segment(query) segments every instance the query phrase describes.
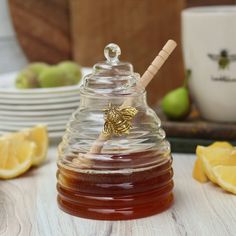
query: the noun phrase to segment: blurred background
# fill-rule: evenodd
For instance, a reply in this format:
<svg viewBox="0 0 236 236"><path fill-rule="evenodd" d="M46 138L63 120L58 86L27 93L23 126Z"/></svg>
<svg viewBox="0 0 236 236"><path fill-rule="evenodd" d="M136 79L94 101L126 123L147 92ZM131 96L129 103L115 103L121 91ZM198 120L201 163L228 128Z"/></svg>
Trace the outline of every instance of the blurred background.
<svg viewBox="0 0 236 236"><path fill-rule="evenodd" d="M168 91L178 86L182 83L184 76L183 59L182 59L180 35L180 13L183 8L202 5L221 5L234 4L235 0L180 0L176 1L170 0L154 0L142 1L124 0L116 1L104 0L100 1L84 0L1 0L0 5L0 49L1 53L0 62L0 73L18 70L22 68L29 61L42 61L53 64L63 60L73 59L83 66L89 67L98 61L103 60L103 49L106 44L110 42L115 42L121 47L122 53L121 59L129 61L133 64L136 71L142 74L167 39L172 38L177 41L179 46L158 75L159 78L154 80L148 88L148 97L149 103L153 105Z"/></svg>
<svg viewBox="0 0 236 236"><path fill-rule="evenodd" d="M112 42L118 44L122 50L121 60L132 62L134 70L142 75L168 39L174 39L179 45L147 89L148 104L153 107L162 121L162 125L173 146L173 151L180 151L193 152L197 144L207 144L216 139L236 140L235 84L236 56L235 41L236 33L233 29L236 16L235 0L138 0L121 0L117 1L105 0L96 1L89 0L0 0L0 133L12 131L38 123L44 123L48 125L50 138L61 138L64 132L65 126L72 112L79 106L79 83L81 75L91 72L84 67L91 67L96 63L104 60L103 50L106 45ZM224 8L202 9L204 16L200 13L196 15L187 12L186 8L212 5L231 5L228 10ZM32 90L25 91L24 88L37 88L38 84L31 84L36 74L42 88L59 86L58 79L62 81L59 88ZM70 65L66 64L55 67L46 65L47 71L39 72L40 67L46 67L41 64L32 66L32 62L41 62L53 65L70 60ZM188 59L184 61L192 62L193 66L187 65L185 71L183 58ZM65 80L66 76L72 77L69 82ZM205 33L198 33L195 37L196 29ZM187 84L186 75L191 77ZM184 20L180 15L186 12ZM75 85L66 89L66 85L74 85L76 81ZM7 82L10 90L5 90ZM42 84L46 82L55 81L50 84ZM214 40L214 44L206 44ZM78 64L83 67L81 72ZM15 87L24 89L18 91ZM200 51L205 51L199 56ZM61 74L57 71L60 67Z"/></svg>

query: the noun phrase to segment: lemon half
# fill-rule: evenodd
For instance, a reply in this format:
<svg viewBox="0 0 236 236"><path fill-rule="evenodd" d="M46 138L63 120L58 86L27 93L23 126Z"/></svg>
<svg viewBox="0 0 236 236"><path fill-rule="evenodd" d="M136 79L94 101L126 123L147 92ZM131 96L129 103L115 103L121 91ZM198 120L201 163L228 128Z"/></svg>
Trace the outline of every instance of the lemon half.
<svg viewBox="0 0 236 236"><path fill-rule="evenodd" d="M16 177L25 172L33 165L36 166L42 163L45 159L47 155L48 143L47 127L43 125L37 125L35 127L14 133L7 134L0 137L0 178L7 179Z"/></svg>
<svg viewBox="0 0 236 236"><path fill-rule="evenodd" d="M193 177L200 182L207 182L208 179L215 183L217 182L213 172L212 169L214 166L221 165L236 165L236 156L235 149L230 143L222 141L218 141L206 147L198 145L196 151L197 159L196 159L193 171Z"/></svg>
<svg viewBox="0 0 236 236"><path fill-rule="evenodd" d="M44 125L38 125L34 127L33 128L24 130L23 132L25 136L26 139L35 143L36 145L36 147L32 162L32 165L36 166L40 164L46 159L48 147L48 140L47 127Z"/></svg>
<svg viewBox="0 0 236 236"><path fill-rule="evenodd" d="M23 139L23 137L17 136L11 138L7 137L0 138L0 178L7 179L13 178L18 176L25 172L31 167L32 163L32 157L35 151L36 145L32 142Z"/></svg>
<svg viewBox="0 0 236 236"><path fill-rule="evenodd" d="M213 172L217 181L218 185L222 187L223 189L232 193L236 194L236 166L224 166L220 165L213 168Z"/></svg>

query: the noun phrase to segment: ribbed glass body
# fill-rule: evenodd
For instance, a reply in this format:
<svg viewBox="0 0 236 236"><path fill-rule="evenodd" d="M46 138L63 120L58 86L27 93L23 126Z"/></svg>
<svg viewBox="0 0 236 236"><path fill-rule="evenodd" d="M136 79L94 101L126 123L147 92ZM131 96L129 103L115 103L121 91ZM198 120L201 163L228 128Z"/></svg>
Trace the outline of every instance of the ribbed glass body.
<svg viewBox="0 0 236 236"><path fill-rule="evenodd" d="M172 178L173 174L171 166L172 161L170 153L170 145L165 139L165 133L160 126L160 121L153 110L147 106L145 92L134 97L130 96L121 96L109 97L109 101L113 104L120 105L129 97L134 101L133 106L137 108L138 112L133 120L132 127L129 134L124 136L114 137L105 142L101 153L89 153L91 147L102 130L104 125L103 110L108 104L108 100L106 96L94 97L81 94L81 103L79 108L72 116L68 124L67 129L62 142L59 146L59 150L58 171L57 175L58 181L58 198L59 206L65 211L71 214L88 218L116 220L137 218L154 214L159 212L169 207L173 199L172 192L173 185Z"/></svg>

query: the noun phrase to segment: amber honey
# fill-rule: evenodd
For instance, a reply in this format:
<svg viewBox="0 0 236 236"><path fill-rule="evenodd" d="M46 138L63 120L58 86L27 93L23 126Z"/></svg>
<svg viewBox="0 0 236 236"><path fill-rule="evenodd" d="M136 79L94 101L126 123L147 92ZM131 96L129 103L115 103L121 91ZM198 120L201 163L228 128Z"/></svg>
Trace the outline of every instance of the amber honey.
<svg viewBox="0 0 236 236"><path fill-rule="evenodd" d="M163 158L156 152L141 152L139 153L124 155L113 155L109 162L109 166L114 168L109 168L106 162L98 160L93 171L85 170L77 170L74 168L69 168L59 162L58 167L59 167L57 175L58 181L57 187L58 191L58 203L60 208L67 213L77 216L101 220L124 220L144 217L159 213L170 207L173 201L173 193L172 195L173 183L172 179L173 173L171 166L173 160L170 156ZM134 166L130 169L125 169L123 165L127 165ZM146 164L141 165L144 159ZM122 158L122 164L119 162ZM162 160L161 162L157 160Z"/></svg>

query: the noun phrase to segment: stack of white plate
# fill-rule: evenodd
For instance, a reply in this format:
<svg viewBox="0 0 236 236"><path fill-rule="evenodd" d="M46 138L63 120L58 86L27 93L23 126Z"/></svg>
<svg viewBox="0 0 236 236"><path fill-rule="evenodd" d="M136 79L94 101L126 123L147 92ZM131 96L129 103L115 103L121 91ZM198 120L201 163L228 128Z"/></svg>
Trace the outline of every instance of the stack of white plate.
<svg viewBox="0 0 236 236"><path fill-rule="evenodd" d="M78 108L80 99L79 94L79 85L52 88L32 89L15 89L15 83L16 73L0 74L0 134L17 131L26 128L30 127L36 124L45 124L48 126L49 138L54 139L60 138L63 135L65 128L67 122L72 113ZM89 69L83 69L83 74L89 73Z"/></svg>

